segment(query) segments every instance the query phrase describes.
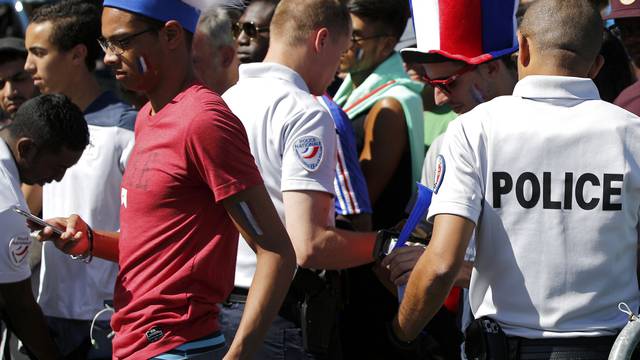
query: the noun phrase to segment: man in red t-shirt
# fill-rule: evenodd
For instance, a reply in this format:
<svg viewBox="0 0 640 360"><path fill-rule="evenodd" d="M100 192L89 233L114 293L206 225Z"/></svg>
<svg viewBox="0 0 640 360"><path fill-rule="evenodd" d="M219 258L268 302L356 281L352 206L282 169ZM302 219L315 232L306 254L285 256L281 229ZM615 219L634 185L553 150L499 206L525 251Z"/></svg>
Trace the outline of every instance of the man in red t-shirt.
<svg viewBox="0 0 640 360"><path fill-rule="evenodd" d="M290 240L263 185L250 150L245 130L220 97L199 83L193 75L189 47L199 12L180 0L105 0L102 21L102 45L105 52L105 63L113 68L117 79L126 87L145 94L150 101L139 112L135 130L135 144L123 179L121 193L121 233L94 232L77 216L49 221L67 231L54 243L66 253L90 259L95 256L119 262L120 268L114 296L116 312L111 322L116 335L113 341L114 358L148 359L165 354L179 355L183 358L221 358L224 344L217 320L218 304L225 301L232 290L239 229L258 255L258 267L239 329L226 358L248 358L261 340L280 306L293 275L295 258ZM49 239L52 230L47 227L40 237Z"/></svg>

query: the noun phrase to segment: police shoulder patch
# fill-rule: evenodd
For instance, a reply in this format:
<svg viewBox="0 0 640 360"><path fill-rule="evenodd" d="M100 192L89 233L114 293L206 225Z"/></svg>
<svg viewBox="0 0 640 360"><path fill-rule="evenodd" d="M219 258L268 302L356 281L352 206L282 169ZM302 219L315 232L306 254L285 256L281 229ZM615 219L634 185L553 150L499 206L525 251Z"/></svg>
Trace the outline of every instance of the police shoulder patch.
<svg viewBox="0 0 640 360"><path fill-rule="evenodd" d="M436 159L434 174L434 193L437 194L442 184L445 175L446 169L446 164L445 159L443 155L439 154Z"/></svg>
<svg viewBox="0 0 640 360"><path fill-rule="evenodd" d="M31 240L28 235L19 235L12 238L9 243L9 256L11 263L15 266L20 266L25 260L28 256L28 250L31 243Z"/></svg>
<svg viewBox="0 0 640 360"><path fill-rule="evenodd" d="M322 162L324 153L323 141L319 137L312 135L305 135L296 139L293 146L298 160L302 167L308 171L312 172L316 171Z"/></svg>

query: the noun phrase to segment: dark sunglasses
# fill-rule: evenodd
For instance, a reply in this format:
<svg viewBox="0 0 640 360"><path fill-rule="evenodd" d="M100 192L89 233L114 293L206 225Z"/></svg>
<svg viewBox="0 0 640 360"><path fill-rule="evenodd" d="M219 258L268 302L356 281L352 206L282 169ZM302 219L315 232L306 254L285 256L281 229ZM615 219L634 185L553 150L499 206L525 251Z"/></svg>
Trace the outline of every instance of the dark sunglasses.
<svg viewBox="0 0 640 360"><path fill-rule="evenodd" d="M256 26L255 22L251 21L252 22L246 22L242 23L238 22L232 25L232 31L235 38L238 38L243 31L249 38L253 39L257 37L259 33L265 32L269 32L269 27L267 26L262 27Z"/></svg>
<svg viewBox="0 0 640 360"><path fill-rule="evenodd" d="M425 74L423 77L423 79L426 83L435 88L437 87L440 90L448 94L451 94L451 86L459 77L468 72L470 72L476 69L477 65L472 64L468 64L462 68L452 75L447 78L443 79L431 79Z"/></svg>

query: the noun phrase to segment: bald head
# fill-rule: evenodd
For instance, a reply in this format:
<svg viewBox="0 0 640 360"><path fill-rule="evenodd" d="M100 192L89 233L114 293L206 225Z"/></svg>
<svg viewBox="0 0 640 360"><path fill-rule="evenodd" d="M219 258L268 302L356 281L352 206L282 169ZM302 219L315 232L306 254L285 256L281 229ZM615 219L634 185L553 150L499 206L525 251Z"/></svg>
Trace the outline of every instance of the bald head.
<svg viewBox="0 0 640 360"><path fill-rule="evenodd" d="M347 8L343 1L339 0L281 0L276 9L271 24L271 42L285 43L291 46L300 45L307 39L310 34L319 29L326 28L334 35L349 35L351 19Z"/></svg>
<svg viewBox="0 0 640 360"><path fill-rule="evenodd" d="M531 4L524 15L520 28L520 33L531 45L531 58L542 57L539 61L552 61L556 66L563 67L567 70L582 70L591 67L599 53L602 40L603 23L599 12L590 0L537 0Z"/></svg>

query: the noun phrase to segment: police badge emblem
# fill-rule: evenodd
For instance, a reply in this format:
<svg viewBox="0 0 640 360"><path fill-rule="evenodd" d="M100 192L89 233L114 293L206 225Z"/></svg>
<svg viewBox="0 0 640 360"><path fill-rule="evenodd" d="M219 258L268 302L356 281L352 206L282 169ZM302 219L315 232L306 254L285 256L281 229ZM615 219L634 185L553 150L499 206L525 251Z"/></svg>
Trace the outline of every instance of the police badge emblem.
<svg viewBox="0 0 640 360"><path fill-rule="evenodd" d="M28 235L19 236L19 235L12 238L9 243L9 257L12 264L17 267L21 265L25 260L28 256L28 251L31 241Z"/></svg>
<svg viewBox="0 0 640 360"><path fill-rule="evenodd" d="M313 172L317 170L322 161L324 150L322 140L317 136L307 135L298 138L293 144L298 159L303 168L308 171Z"/></svg>
<svg viewBox="0 0 640 360"><path fill-rule="evenodd" d="M446 170L446 163L444 158L441 154L437 156L435 165L434 178L434 187L433 191L436 195L437 194L442 184Z"/></svg>

